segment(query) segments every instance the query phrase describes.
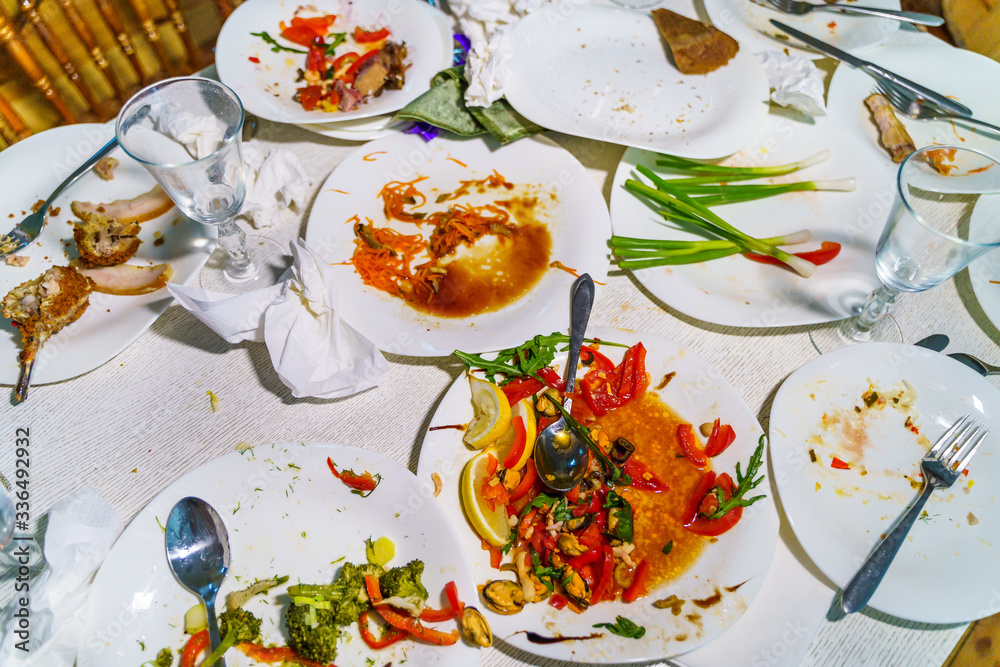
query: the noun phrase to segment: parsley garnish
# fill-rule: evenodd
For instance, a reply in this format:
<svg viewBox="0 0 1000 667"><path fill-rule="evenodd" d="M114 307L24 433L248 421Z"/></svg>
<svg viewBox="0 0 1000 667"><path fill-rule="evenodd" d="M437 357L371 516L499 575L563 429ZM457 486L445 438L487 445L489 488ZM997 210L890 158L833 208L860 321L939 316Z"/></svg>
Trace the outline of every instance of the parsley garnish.
<svg viewBox="0 0 1000 667"><path fill-rule="evenodd" d="M634 536L633 517L633 510L629 502L622 496L613 490L609 490L603 508L612 508L608 513L608 532L617 538L625 542L632 542Z"/></svg>
<svg viewBox="0 0 1000 667"><path fill-rule="evenodd" d="M626 617L621 616L617 616L614 624L608 623L599 623L592 626L596 628L606 628L612 633L624 637L638 639L644 636L646 629L642 626L637 625Z"/></svg>
<svg viewBox="0 0 1000 667"><path fill-rule="evenodd" d="M560 578L563 570L562 568L555 568L551 566L543 566L538 554L532 546L528 546L534 572L544 586L554 592L554 580Z"/></svg>
<svg viewBox="0 0 1000 667"><path fill-rule="evenodd" d="M758 486L765 476L754 478L761 466L762 462L765 439L761 434L758 446L748 462L746 476L741 473L740 464L736 463L737 488L730 499L726 500L723 490L717 486L713 490L719 505L717 510L707 517L710 520L719 519L737 507L748 507L758 500L762 499L766 495L760 495L747 499L742 498L745 494Z"/></svg>
<svg viewBox="0 0 1000 667"><path fill-rule="evenodd" d="M347 33L336 33L328 36L328 38L332 38L332 42L326 45L326 56L333 56L336 48L346 40Z"/></svg>
<svg viewBox="0 0 1000 667"><path fill-rule="evenodd" d="M673 545L673 544L672 540L667 543L667 545L663 547L662 552L665 555L670 553L672 549Z"/></svg>
<svg viewBox="0 0 1000 667"><path fill-rule="evenodd" d="M303 54L307 54L307 51L304 51L284 46L279 43L265 31L258 33L249 33L253 36L259 37L271 46L270 50L276 53L282 51Z"/></svg>

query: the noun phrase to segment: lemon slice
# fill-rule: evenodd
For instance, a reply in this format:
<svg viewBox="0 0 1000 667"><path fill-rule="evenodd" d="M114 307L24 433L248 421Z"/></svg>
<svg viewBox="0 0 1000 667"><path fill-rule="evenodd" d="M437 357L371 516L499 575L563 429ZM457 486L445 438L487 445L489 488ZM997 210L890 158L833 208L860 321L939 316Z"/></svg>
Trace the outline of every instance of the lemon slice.
<svg viewBox="0 0 1000 667"><path fill-rule="evenodd" d="M468 427L463 438L464 442L477 449L482 449L496 441L510 427L511 409L506 397L498 386L485 380L470 375L470 384L472 392L472 399L475 415Z"/></svg>
<svg viewBox="0 0 1000 667"><path fill-rule="evenodd" d="M525 428L526 436L526 443L523 451L518 461L509 468L517 471L525 466L528 459L532 456L537 432L537 425L534 408L529 397L518 402L511 410L511 419L509 427L497 440L493 446L497 453L501 466L508 456L515 442L516 434L514 423L517 417L521 418Z"/></svg>
<svg viewBox="0 0 1000 667"><path fill-rule="evenodd" d="M495 450L488 448L469 461L463 470L460 481L460 492L463 510L476 532L491 545L501 547L507 542L510 534L506 506L497 503L492 511L481 495L481 488L488 476L489 455L497 456Z"/></svg>

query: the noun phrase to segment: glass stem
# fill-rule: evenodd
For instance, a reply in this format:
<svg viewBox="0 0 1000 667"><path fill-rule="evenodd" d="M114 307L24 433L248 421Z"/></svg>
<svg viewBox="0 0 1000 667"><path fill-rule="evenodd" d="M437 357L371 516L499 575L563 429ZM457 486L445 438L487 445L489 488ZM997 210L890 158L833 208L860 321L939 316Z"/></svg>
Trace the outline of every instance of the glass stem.
<svg viewBox="0 0 1000 667"><path fill-rule="evenodd" d="M242 271L251 265L251 258L246 249L245 232L231 219L217 226L219 244L229 257L229 266L235 271Z"/></svg>
<svg viewBox="0 0 1000 667"><path fill-rule="evenodd" d="M854 329L865 334L883 317L891 311L895 300L900 292L883 285L868 295L861 311L854 321Z"/></svg>

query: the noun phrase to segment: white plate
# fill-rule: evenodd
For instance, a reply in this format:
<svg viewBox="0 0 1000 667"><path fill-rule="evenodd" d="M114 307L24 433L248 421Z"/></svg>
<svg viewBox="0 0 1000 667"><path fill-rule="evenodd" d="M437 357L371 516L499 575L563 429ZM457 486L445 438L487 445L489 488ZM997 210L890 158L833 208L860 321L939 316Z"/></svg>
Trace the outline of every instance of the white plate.
<svg viewBox="0 0 1000 667"><path fill-rule="evenodd" d="M521 613L505 617L486 610L495 637L517 648L543 657L589 663L628 662L666 658L690 651L720 635L744 613L762 584L777 541L779 518L769 495L746 510L739 524L709 545L688 571L636 603L601 603L578 615L568 610L558 611L544 603L527 605ZM647 350L646 365L654 384L668 372L678 373L659 396L683 418L697 425L720 415L734 427L738 440L712 462L714 470L733 472L738 461L744 466L757 445L761 430L749 408L719 372L694 353L662 338L615 329L593 328L587 335L629 345L642 341ZM462 468L476 453L463 444L461 432L449 429L428 432L423 439L418 467L420 476L438 472L444 484L438 499L454 526L459 527L461 540L472 565L477 586L502 576L489 566L489 553L481 549L481 541L463 515L458 486ZM546 635L583 636L591 634L595 623L612 622L620 614L647 628L644 638L623 640L609 634L602 639L546 645L532 644L518 631L533 630ZM734 593L725 593L721 604L696 612L702 615L700 632L687 618L652 608L650 602L673 593L685 600L705 598L719 588L747 581ZM468 422L473 416L469 383L463 375L449 388L430 421L430 426ZM601 351L617 362L624 350L605 346ZM766 480L758 489L768 493Z"/></svg>
<svg viewBox="0 0 1000 667"><path fill-rule="evenodd" d="M770 23L770 19L776 19L792 27L851 53L867 51L886 43L899 29L898 21L833 12L815 12L801 16L790 15L764 5L768 0L759 0L760 4L750 0L704 0L705 9L713 24L736 39L754 53L786 49L793 55L813 59L826 57L784 34L784 38L777 37L782 32ZM869 7L900 11L900 0L864 0L857 3ZM820 0L816 4L827 4Z"/></svg>
<svg viewBox="0 0 1000 667"><path fill-rule="evenodd" d="M33 386L65 380L93 370L118 354L147 329L173 301L165 289L141 296L112 296L93 292L85 315L45 343L39 352L32 379ZM10 147L0 155L0 182L18 185L4 188L0 196L0 217L12 226L20 221L36 201L45 199L76 168L114 136L113 125L83 124L54 128ZM85 175L52 204L61 211L58 216L50 216L37 241L17 254L31 258L25 267L12 267L0 260L0 296L21 283L37 278L52 265L65 265L77 255L69 222L76 220L70 209L71 200L102 202L135 197L152 189L156 183L141 166L118 149L110 155L120 160L112 181L103 181L93 173ZM129 263L144 265L168 262L174 270L171 282L185 284L198 274L215 247L215 229L186 220L175 208L166 214L142 224L142 245ZM8 320L0 317L0 384L15 384L19 371L20 335ZM154 233L161 232L165 240L161 246L154 245Z"/></svg>
<svg viewBox="0 0 1000 667"><path fill-rule="evenodd" d="M275 122L305 124L367 118L397 111L429 89L429 83L434 74L451 66L453 51L451 28L446 15L420 0L366 0L352 3L347 0L317 0L309 5L310 14L336 14L335 31L351 31L358 25L369 28L385 24L392 32L392 41L405 41L411 66L407 69L404 87L397 91L387 91L348 112L307 111L291 98L302 83L296 83L297 71L304 67L305 55L286 52L273 53L263 40L250 34L265 31L285 46L303 48L280 37L280 21L288 22L302 3L295 0L249 0L240 5L228 18L219 35L216 48L218 74L222 82L234 89L249 112ZM348 52L343 44L337 51L338 55ZM250 56L259 59L259 65L249 61Z"/></svg>
<svg viewBox="0 0 1000 667"><path fill-rule="evenodd" d="M1000 520L994 500L1000 487L1000 440L996 417L1000 412L1000 391L972 370L938 353L905 344L869 344L844 347L815 359L794 372L778 390L770 418L771 462L782 504L798 540L821 571L842 589L872 548L917 495L909 480L919 480L919 462L931 444L967 412L994 428L969 466L970 474L948 489L933 492L926 506L927 517L915 524L870 602L870 607L898 617L924 623L965 623L991 614L1000 582ZM865 423L852 437L860 453L853 453L845 446L848 423L843 416L857 417L853 407L864 405L861 396L868 388L868 378L885 391L905 379L918 391L915 422L926 444L904 427L905 416L890 406L864 417ZM852 465L850 471L830 468L833 455ZM811 447L819 460L813 464L808 453ZM970 512L979 523L970 526ZM830 427L822 428L824 414Z"/></svg>
<svg viewBox="0 0 1000 667"><path fill-rule="evenodd" d="M553 240L550 258L592 276L597 281L604 281L608 267L606 243L611 227L602 194L584 167L569 153L547 138L535 136L501 147L493 141L478 138L462 140L439 137L428 143L416 135L397 133L361 147L342 162L322 186L310 214L304 238L332 262L349 261L355 249L353 227L344 222L355 215L373 220L378 227L386 224L382 201L377 195L387 182L428 176L419 186L430 202L436 200L433 191L452 192L462 180L483 179L497 169L510 183L532 185L557 196L552 207L542 211ZM364 285L351 265L337 266L339 302L343 319L385 351L414 356L443 356L457 348L477 350L499 349L520 343L541 331L550 332L568 328L568 292L575 277L559 269L549 269L531 290L515 302L499 310L463 318L441 318L419 312L399 299ZM414 225L397 223L405 234L414 234Z"/></svg>
<svg viewBox="0 0 1000 667"><path fill-rule="evenodd" d="M749 49L742 48L726 66L706 75L682 75L672 63L653 20L648 13L597 6L579 6L564 16L553 9L537 12L521 20L512 30L513 50L505 93L510 104L528 119L548 128L573 135L696 158L718 158L738 151L751 141L766 116L769 90L765 74Z"/></svg>
<svg viewBox="0 0 1000 667"><path fill-rule="evenodd" d="M829 148L834 154L828 161L772 181L787 182L855 177L855 192L797 192L751 202L713 207L720 216L751 236L768 237L807 229L813 233L811 242L788 248L794 251L818 249L822 240L842 243L841 254L806 280L783 268L755 263L739 255L703 263L636 270L634 275L651 293L669 306L700 320L726 326L762 328L820 323L846 318L862 303L866 294L879 285L874 266L874 250L892 202L891 177L860 143L837 126L821 119L812 125L770 113L762 131L747 148L726 162L738 165L778 165L797 161ZM663 219L641 200L623 188L638 162L657 170L654 153L628 149L616 173L610 201L614 234L642 238L683 239L706 238L677 228Z"/></svg>
<svg viewBox="0 0 1000 667"><path fill-rule="evenodd" d="M84 641L77 660L80 667L133 667L153 658L162 647L180 648L188 637L182 634L184 613L198 601L175 580L166 561L162 528L174 504L184 496L199 496L218 510L227 527L232 554L230 571L221 588L219 610L227 592L241 589L256 579L289 574L291 582L327 583L338 573L342 556L354 563L365 562L364 540L385 535L394 542L396 553L389 566L402 565L414 558L425 561L423 580L433 606L442 607L444 584L454 580L463 599L475 599L475 590L469 565L462 559L459 538L443 512L431 504L414 511L410 502L430 495L431 481L420 482L406 468L374 452L339 445L291 443L226 454L193 470L159 493L132 521L115 544L94 580ZM346 639L338 642L338 665L362 665L369 657L386 662L463 667L478 663L478 650L463 642L446 648L406 642L375 652L366 649L355 624L345 630ZM285 644L283 611L272 602L284 589L252 599L245 608L261 618L265 642ZM328 456L340 467L383 475L382 482L371 495L363 499L333 477L325 463ZM236 667L255 664L236 650L226 655L227 664ZM440 624L442 631L451 631L453 623Z"/></svg>
<svg viewBox="0 0 1000 667"><path fill-rule="evenodd" d="M972 109L974 117L1000 126L1000 86L983 85L984 81L1000 81L1000 63L970 51L951 47L888 46L866 56L868 60L943 94L953 97ZM829 89L827 109L829 119L837 123L863 142L886 166L895 172L898 168L880 142L878 132L864 99L875 91L873 79L864 73L840 64L832 77ZM945 120L915 121L896 113L918 148L934 144L954 145L981 150L995 156L1000 156L1000 136Z"/></svg>
<svg viewBox="0 0 1000 667"><path fill-rule="evenodd" d="M352 141L367 141L382 138L403 130L411 124L407 121L402 121L393 125L391 113L383 116L379 116L349 121L307 124L298 124L302 128L330 138Z"/></svg>

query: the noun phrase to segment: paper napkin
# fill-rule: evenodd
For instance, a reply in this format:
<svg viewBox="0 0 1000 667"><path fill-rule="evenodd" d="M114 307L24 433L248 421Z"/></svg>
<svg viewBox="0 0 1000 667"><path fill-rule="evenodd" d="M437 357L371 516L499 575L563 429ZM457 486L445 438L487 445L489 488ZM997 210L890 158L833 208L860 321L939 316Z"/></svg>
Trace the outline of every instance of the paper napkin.
<svg viewBox="0 0 1000 667"><path fill-rule="evenodd" d="M337 308L336 286L332 267L300 238L290 244L294 264L277 285L242 295L231 295L168 283L167 289L181 305L230 343L246 340L266 343L274 368L284 384L290 388L295 397L336 398L351 395L378 384L388 368L387 361L373 343L341 320Z"/></svg>
<svg viewBox="0 0 1000 667"><path fill-rule="evenodd" d="M798 56L787 55L779 51L766 51L755 54L767 76L769 85L773 90L769 98L777 104L795 109L813 117L825 115L823 75L812 61Z"/></svg>
<svg viewBox="0 0 1000 667"><path fill-rule="evenodd" d="M86 625L87 602L91 578L106 557L122 528L122 522L112 507L93 489L85 487L58 501L50 510L44 545L45 568L32 579L30 603L31 635L28 653L17 649L15 644L21 640L15 634L18 619L11 616L19 607L13 604L3 612L0 627L4 628L4 637L0 652L0 664L39 667L73 667Z"/></svg>

